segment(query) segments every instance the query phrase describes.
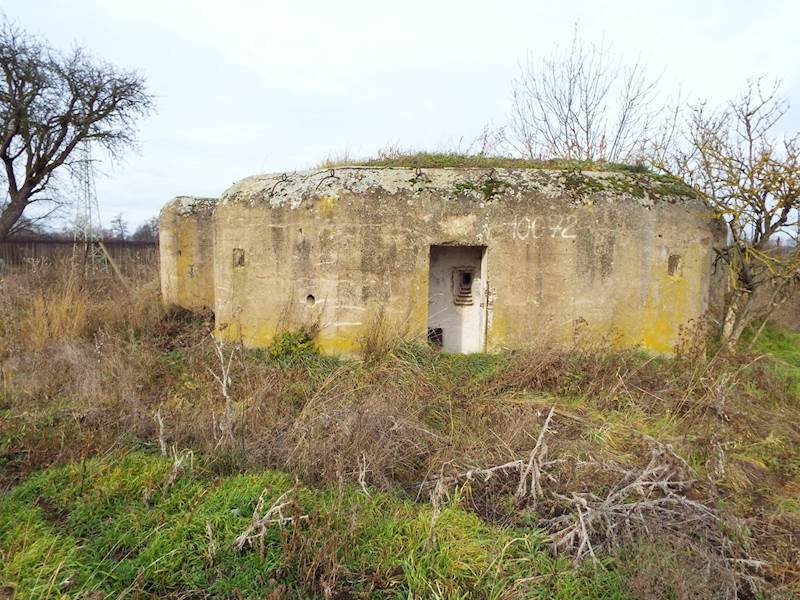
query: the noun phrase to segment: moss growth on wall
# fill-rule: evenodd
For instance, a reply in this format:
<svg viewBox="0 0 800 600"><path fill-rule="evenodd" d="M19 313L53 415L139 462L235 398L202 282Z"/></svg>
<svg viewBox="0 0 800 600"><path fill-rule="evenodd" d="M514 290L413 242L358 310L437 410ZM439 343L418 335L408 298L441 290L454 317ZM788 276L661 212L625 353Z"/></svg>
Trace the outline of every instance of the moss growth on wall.
<svg viewBox="0 0 800 600"><path fill-rule="evenodd" d="M564 169L560 181L569 194L575 198L582 199L593 193L604 191L606 188L604 181L597 178L585 176L580 170L576 169L568 170Z"/></svg>
<svg viewBox="0 0 800 600"><path fill-rule="evenodd" d="M677 178L667 175L651 173L622 172L609 176L588 175L579 169L563 169L560 181L566 190L575 198L583 199L594 193L605 192L628 195L637 198L648 198L653 201L680 197L701 199L701 194Z"/></svg>
<svg viewBox="0 0 800 600"><path fill-rule="evenodd" d="M502 193L511 185L505 181L496 179L489 177L479 183L471 182L460 182L455 184L454 188L457 195L464 195L474 191L482 194L484 200L490 200Z"/></svg>

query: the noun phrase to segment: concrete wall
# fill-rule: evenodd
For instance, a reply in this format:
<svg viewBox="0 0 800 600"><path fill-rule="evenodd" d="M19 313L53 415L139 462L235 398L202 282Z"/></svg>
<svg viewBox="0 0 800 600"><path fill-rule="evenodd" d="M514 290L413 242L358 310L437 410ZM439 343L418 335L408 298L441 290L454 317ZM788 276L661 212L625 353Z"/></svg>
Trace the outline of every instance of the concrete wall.
<svg viewBox="0 0 800 600"><path fill-rule="evenodd" d="M701 201L681 196L673 183L634 175L469 169L385 169L352 167L282 176L263 176L246 179L227 191L214 214L214 275L217 334L253 346L267 346L276 332L301 326L319 328L318 343L324 353L352 353L378 320L398 335L425 339L427 331L430 245L486 246L484 265L488 294L485 305L487 351L569 341L577 334L606 336L621 345L639 345L657 352L671 352L683 324L702 315L708 306L712 245L718 227ZM185 279L187 264L177 266Z"/></svg>
<svg viewBox="0 0 800 600"><path fill-rule="evenodd" d="M162 298L166 304L179 306L191 310L200 310L214 308L215 297L213 270L214 253L212 213L216 204L216 199L188 197L184 196L175 198L162 209L159 219L159 246Z"/></svg>

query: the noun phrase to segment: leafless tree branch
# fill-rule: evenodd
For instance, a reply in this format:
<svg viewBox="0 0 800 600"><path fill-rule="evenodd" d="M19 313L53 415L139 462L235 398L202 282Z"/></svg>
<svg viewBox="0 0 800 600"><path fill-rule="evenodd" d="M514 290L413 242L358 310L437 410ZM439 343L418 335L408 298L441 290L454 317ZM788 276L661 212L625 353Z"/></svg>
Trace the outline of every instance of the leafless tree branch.
<svg viewBox="0 0 800 600"><path fill-rule="evenodd" d="M778 83L768 85L760 79L748 83L744 91L726 105L715 108L702 101L689 107L683 119L683 134L656 146L651 156L651 163L663 171L679 177L703 194L727 228L727 242L717 249L718 261L726 266L728 278L721 329L722 341L729 348L736 344L744 330L755 321L767 318L775 308L797 289L800 278L800 253L796 242L800 204L800 134L778 136L780 124L788 109L787 102L780 96Z"/></svg>
<svg viewBox="0 0 800 600"><path fill-rule="evenodd" d="M135 144L136 122L152 110L153 98L147 93L143 77L133 72L125 71L93 59L80 47L66 53L57 51L5 19L0 26L0 175L8 193L8 201L0 211L0 240L5 239L30 204L51 185L55 174L63 167L69 169L73 162L74 151L81 144L97 144L114 157Z"/></svg>
<svg viewBox="0 0 800 600"><path fill-rule="evenodd" d="M520 68L519 76L512 82L512 106L508 140L514 151L529 158L559 158L571 160L599 160L630 163L641 160L646 144L654 130L658 112L654 107L659 78L649 78L644 64L637 62L625 67L606 45L588 45L580 39L576 30L571 45L565 49L557 48L551 55L544 57L529 55Z"/></svg>

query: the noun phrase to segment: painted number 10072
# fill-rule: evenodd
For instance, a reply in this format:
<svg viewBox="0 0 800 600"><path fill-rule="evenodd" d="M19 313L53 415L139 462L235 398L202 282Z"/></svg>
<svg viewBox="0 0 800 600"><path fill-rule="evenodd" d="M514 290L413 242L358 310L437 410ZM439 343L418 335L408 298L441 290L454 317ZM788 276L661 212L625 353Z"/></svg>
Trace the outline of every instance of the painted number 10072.
<svg viewBox="0 0 800 600"><path fill-rule="evenodd" d="M546 237L555 238L572 239L576 239L576 233L577 217L574 215L549 215L546 217L530 217L526 216L514 218L513 227L513 238L517 240L540 239Z"/></svg>

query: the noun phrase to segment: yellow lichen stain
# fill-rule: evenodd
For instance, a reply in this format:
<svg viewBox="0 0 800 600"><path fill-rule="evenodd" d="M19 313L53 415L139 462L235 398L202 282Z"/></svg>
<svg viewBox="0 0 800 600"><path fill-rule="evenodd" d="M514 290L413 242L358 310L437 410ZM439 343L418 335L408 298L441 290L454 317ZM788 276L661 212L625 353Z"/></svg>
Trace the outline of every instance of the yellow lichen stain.
<svg viewBox="0 0 800 600"><path fill-rule="evenodd" d="M660 353L668 353L672 352L677 342L681 326L697 315L692 314L689 300L690 294L699 294L700 290L691 290L687 279L679 275L668 275L665 266L658 261L651 268L650 290L642 312L642 323L641 344L643 348ZM689 249L687 253L691 253L693 249Z"/></svg>
<svg viewBox="0 0 800 600"><path fill-rule="evenodd" d="M221 342L235 344L241 343L244 347L253 348L264 348L269 346L275 336L276 327L274 323L270 322L263 322L256 326L249 325L237 319L228 322L220 323L214 331L214 335L215 339Z"/></svg>
<svg viewBox="0 0 800 600"><path fill-rule="evenodd" d="M320 332L315 339L314 342L322 355L354 355L358 353L361 345L360 341L365 333L363 326L347 327L347 333L341 332L342 328L336 328L339 330L332 332Z"/></svg>
<svg viewBox="0 0 800 600"><path fill-rule="evenodd" d="M488 327L486 345L487 351L498 351L508 344L508 320L505 313L500 306L495 305L491 314Z"/></svg>
<svg viewBox="0 0 800 600"><path fill-rule="evenodd" d="M665 311L651 305L645 309L645 320L643 327L641 345L645 349L661 353L667 353L672 351L674 344L673 339L675 334L677 333L673 323Z"/></svg>
<svg viewBox="0 0 800 600"><path fill-rule="evenodd" d="M271 345L277 333L277 323L270 321L262 321L256 326L246 328L244 337L248 346L259 348L265 348Z"/></svg>
<svg viewBox="0 0 800 600"><path fill-rule="evenodd" d="M417 269L411 278L410 285L410 296L412 300L408 318L408 330L412 333L426 334L427 330L428 314L428 288L429 270L427 265L422 268Z"/></svg>
<svg viewBox="0 0 800 600"><path fill-rule="evenodd" d="M324 218L328 218L332 217L334 209L338 201L338 197L334 195L327 195L320 198L319 205L321 214Z"/></svg>
<svg viewBox="0 0 800 600"><path fill-rule="evenodd" d="M646 298L641 307L633 307L631 302L620 302L608 330L619 334L613 344L621 347L639 346L646 350L663 354L671 354L679 340L680 328L694 318L700 316L702 309L697 299L702 297L703 276L692 265L701 265L703 249L697 243L691 243L684 250L685 259L683 273L674 275L668 274L666 261L661 258L653 260L649 268Z"/></svg>
<svg viewBox="0 0 800 600"><path fill-rule="evenodd" d="M245 345L249 345L245 341L245 337L243 333L243 328L239 322L234 322L230 323L218 324L214 331L214 335L215 339L223 343L239 343L241 340Z"/></svg>
<svg viewBox="0 0 800 600"><path fill-rule="evenodd" d="M612 346L619 348L642 345L642 330L644 319L650 318L646 316L647 310L645 306L635 306L629 301L621 301L616 303L612 319L608 324L598 323L594 329L597 334L604 330L608 335L608 339ZM646 304L650 303L649 295Z"/></svg>
<svg viewBox="0 0 800 600"><path fill-rule="evenodd" d="M365 327L361 325L354 325L350 326L339 326L321 330L315 336L312 341L322 355L352 355L357 354L360 348L360 343L365 333ZM241 340L246 347L261 348L266 348L270 346L278 333L278 323L260 323L257 327L242 326L241 331ZM232 326L232 338L237 329ZM237 337L227 341L238 341Z"/></svg>

